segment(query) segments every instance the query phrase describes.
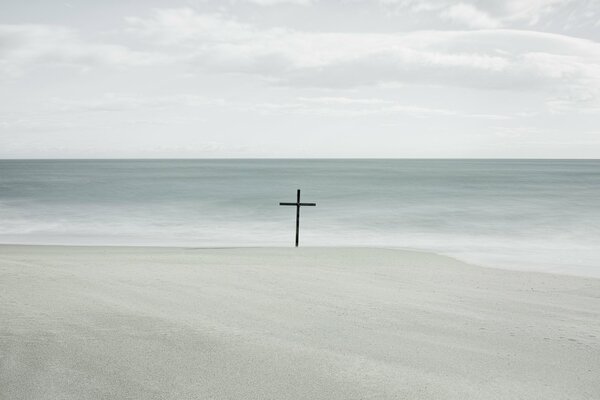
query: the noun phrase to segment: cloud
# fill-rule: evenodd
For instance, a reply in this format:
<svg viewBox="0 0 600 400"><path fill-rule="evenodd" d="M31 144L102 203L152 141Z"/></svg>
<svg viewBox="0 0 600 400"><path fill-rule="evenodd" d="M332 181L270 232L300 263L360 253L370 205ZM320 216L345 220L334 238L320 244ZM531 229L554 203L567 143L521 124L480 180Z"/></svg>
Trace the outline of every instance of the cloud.
<svg viewBox="0 0 600 400"><path fill-rule="evenodd" d="M430 107L388 99L340 96L301 96L276 102L217 98L198 95L156 95L124 93L104 93L92 99L53 98L46 102L42 112L28 113L27 117L14 115L0 115L0 129L26 128L31 129L48 124L54 118L62 119L65 115L75 118L92 114L104 119L103 114L112 113L111 120L120 116L136 117L139 112L151 112L147 119L129 119L128 123L147 123L167 125L199 120L197 115L189 117L189 109L198 110L205 107L215 107L233 111L240 111L268 115L287 114L334 117L403 116L422 118L434 116L449 117L466 117L493 120L509 119L513 116L494 114L480 114L451 109ZM185 120L181 119L179 115L185 115Z"/></svg>
<svg viewBox="0 0 600 400"><path fill-rule="evenodd" d="M251 3L262 6L269 6L286 4L299 5L305 6L313 3L313 0L237 0L245 2Z"/></svg>
<svg viewBox="0 0 600 400"><path fill-rule="evenodd" d="M596 0L463 0L459 2L452 0L379 0L380 4L387 9L394 11L396 15L413 14L417 16L429 16L431 25L439 24L440 20L450 20L465 27L478 29L485 28L535 26L546 26L551 24L557 27L567 28L573 26L573 19L578 24L592 27L600 17L600 3Z"/></svg>
<svg viewBox="0 0 600 400"><path fill-rule="evenodd" d="M26 69L31 67L56 65L86 68L103 65L122 67L127 66L138 66L149 65L166 61L161 55L135 51L121 45L96 43L83 40L74 30L60 26L25 24L18 25L0 25L0 72L9 75L19 75Z"/></svg>
<svg viewBox="0 0 600 400"><path fill-rule="evenodd" d="M151 18L130 17L124 18L129 26L129 31L159 40L163 44L179 44L190 43L194 41L204 41L214 43L228 43L248 40L250 36L258 34L251 26L223 16L219 14L201 14L189 8L180 9L155 9Z"/></svg>
<svg viewBox="0 0 600 400"><path fill-rule="evenodd" d="M461 31L438 30L395 33L307 32L287 28L259 27L222 14L200 13L188 8L155 10L150 17L130 17L126 19L127 30L143 38L144 52L125 46L86 40L74 30L59 26L41 25L0 25L0 71L5 75L16 75L35 67L56 65L86 69L98 66L121 67L137 67L167 63L182 65L193 71L252 76L274 85L287 86L345 89L363 86L416 85L463 87L490 90L540 91L546 93L552 104L571 104L595 108L600 101L600 43L558 34L508 29L485 29ZM499 22L486 17L487 13L464 2L442 9L448 18L480 26L492 26ZM555 6L565 1L530 1L527 8L514 7L524 13ZM408 1L401 4L424 4L423 2ZM447 2L431 2L445 8ZM485 1L480 5L490 7Z"/></svg>
<svg viewBox="0 0 600 400"><path fill-rule="evenodd" d="M494 120L507 119L511 118L503 115L466 113L452 109L438 108L419 106L412 104L407 104L396 101L377 98L362 98L338 96L320 96L316 97L298 97L296 103L292 103L293 107L286 105L286 110L297 113L315 114L333 116L368 116L372 115L383 116L395 116L399 115L423 118L435 116L440 117L461 117L478 118Z"/></svg>
<svg viewBox="0 0 600 400"><path fill-rule="evenodd" d="M523 20L531 24L536 24L546 15L562 11L562 8L574 2L573 0L505 0L501 2L500 12L507 20Z"/></svg>
<svg viewBox="0 0 600 400"><path fill-rule="evenodd" d="M432 116L460 116L460 112L444 109L408 105L393 101L375 98L357 98L337 96L329 97L300 97L292 101L273 103L266 102L258 103L245 103L232 104L236 108L265 115L286 114L332 117L357 117L380 116L396 116L400 115L421 118Z"/></svg>
<svg viewBox="0 0 600 400"><path fill-rule="evenodd" d="M222 106L226 104L226 100L218 98L210 98L198 95L183 94L171 95L145 95L126 93L105 93L93 99L78 100L59 98L53 98L49 105L52 110L69 113L84 113L125 112L139 110L151 110L155 112L159 110L169 109L180 109L184 107L215 106Z"/></svg>
<svg viewBox="0 0 600 400"><path fill-rule="evenodd" d="M486 13L481 11L472 5L463 3L458 3L445 10L440 14L442 18L458 22L466 26L474 28L492 29L500 27L501 23L497 20L491 17Z"/></svg>
<svg viewBox="0 0 600 400"><path fill-rule="evenodd" d="M278 85L338 88L379 85L412 84L503 90L533 90L546 92L555 97L585 89L596 102L600 89L600 43L563 35L529 31L502 29L467 31L419 31L404 33L319 33L277 28L259 28L219 14L199 14L189 9L157 10L151 18L129 18L130 30L151 39L152 43L159 43L186 54L186 61L192 68L215 73L229 73L253 75Z"/></svg>

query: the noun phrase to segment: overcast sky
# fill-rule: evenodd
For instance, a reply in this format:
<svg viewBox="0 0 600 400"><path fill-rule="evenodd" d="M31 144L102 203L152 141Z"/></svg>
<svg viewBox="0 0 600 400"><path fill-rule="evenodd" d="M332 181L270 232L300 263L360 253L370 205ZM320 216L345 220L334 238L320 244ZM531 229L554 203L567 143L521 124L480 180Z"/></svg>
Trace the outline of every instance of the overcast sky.
<svg viewBox="0 0 600 400"><path fill-rule="evenodd" d="M46 0L1 0L0 5L0 158L211 157L490 157L600 158L600 0L223 0L219 1L95 0L50 1Z"/></svg>

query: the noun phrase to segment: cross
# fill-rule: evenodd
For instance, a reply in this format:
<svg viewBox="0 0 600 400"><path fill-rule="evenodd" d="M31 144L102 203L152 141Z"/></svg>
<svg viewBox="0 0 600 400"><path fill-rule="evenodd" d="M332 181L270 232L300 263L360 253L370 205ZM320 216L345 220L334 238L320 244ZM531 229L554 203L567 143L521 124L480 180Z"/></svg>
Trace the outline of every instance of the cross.
<svg viewBox="0 0 600 400"><path fill-rule="evenodd" d="M296 208L296 229L295 246L298 247L299 239L299 225L300 207L303 206L316 206L316 203L301 203L300 200L300 189L298 189L297 192L297 202L295 203L280 202L279 205L282 206L295 206Z"/></svg>

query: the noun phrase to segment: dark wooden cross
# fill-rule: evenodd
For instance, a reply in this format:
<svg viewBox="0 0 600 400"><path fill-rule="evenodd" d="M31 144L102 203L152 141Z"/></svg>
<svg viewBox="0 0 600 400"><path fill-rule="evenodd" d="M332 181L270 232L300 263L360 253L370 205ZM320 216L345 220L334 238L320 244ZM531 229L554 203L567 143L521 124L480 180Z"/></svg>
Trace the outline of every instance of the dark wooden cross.
<svg viewBox="0 0 600 400"><path fill-rule="evenodd" d="M299 239L299 225L300 207L303 206L316 206L316 203L301 203L300 200L300 189L298 189L297 192L297 202L295 203L280 202L279 205L282 206L296 206L296 227L295 246L298 247Z"/></svg>

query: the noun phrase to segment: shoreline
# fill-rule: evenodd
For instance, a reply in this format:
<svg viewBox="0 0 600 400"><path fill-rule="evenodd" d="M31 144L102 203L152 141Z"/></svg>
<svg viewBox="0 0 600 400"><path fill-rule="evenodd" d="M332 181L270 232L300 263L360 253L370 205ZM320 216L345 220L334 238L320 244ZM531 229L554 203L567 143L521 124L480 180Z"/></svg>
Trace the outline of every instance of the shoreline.
<svg viewBox="0 0 600 400"><path fill-rule="evenodd" d="M364 246L349 246L326 245L322 246L301 246L302 249L345 249L388 250L406 252L412 252L432 255L447 258L463 264L479 268L515 272L547 274L561 276L588 279L600 279L600 275L596 275L591 273L586 274L579 271L549 270L541 270L525 266L511 267L503 265L492 265L481 262L472 262L463 258L432 250L407 247L377 246L366 245ZM250 245L246 246L190 246L160 245L150 244L146 245L140 244L44 244L12 243L0 243L0 249L10 247L43 247L47 248L54 247L67 249L70 248L103 248L109 249L113 248L118 249L124 248L139 249L146 249L150 248L168 250L168 249L205 250L262 249L294 249L294 246L254 246Z"/></svg>

